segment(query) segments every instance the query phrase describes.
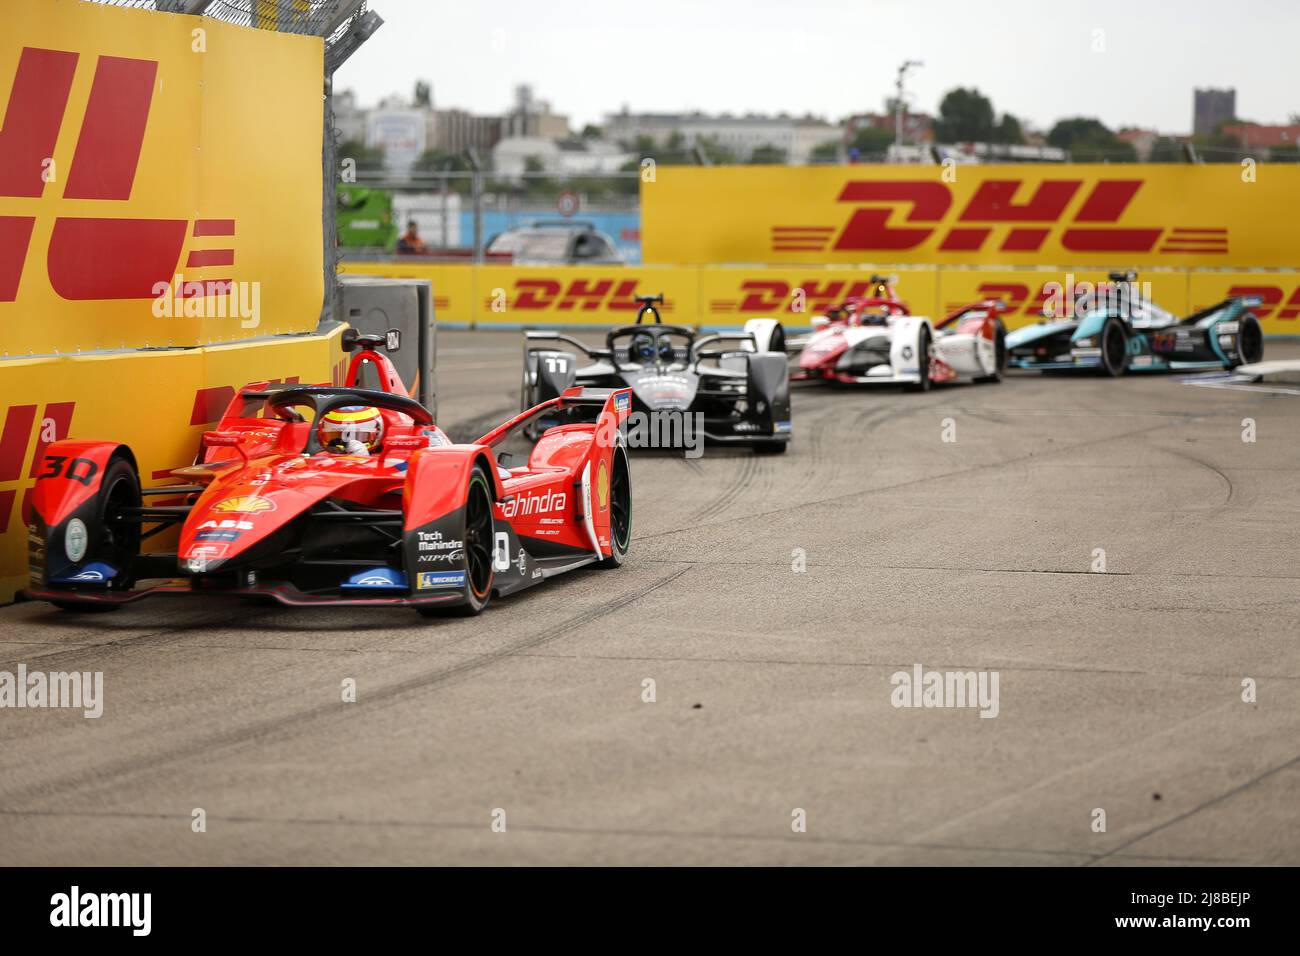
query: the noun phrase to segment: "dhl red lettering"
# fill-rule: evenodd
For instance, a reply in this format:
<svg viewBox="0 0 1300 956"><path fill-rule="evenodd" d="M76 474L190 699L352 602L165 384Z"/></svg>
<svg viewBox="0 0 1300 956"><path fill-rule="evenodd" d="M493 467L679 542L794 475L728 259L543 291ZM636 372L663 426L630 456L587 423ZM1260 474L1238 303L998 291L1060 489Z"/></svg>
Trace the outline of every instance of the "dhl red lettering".
<svg viewBox="0 0 1300 956"><path fill-rule="evenodd" d="M561 293L562 287L560 281L545 279L519 279L514 283L517 293L513 308L529 310L545 309L551 307L555 300Z"/></svg>
<svg viewBox="0 0 1300 956"><path fill-rule="evenodd" d="M600 280L589 284L586 280L574 279L569 285L562 300L555 306L559 310L571 310L580 303L584 311L597 311L613 286L613 280Z"/></svg>
<svg viewBox="0 0 1300 956"><path fill-rule="evenodd" d="M944 184L927 181L874 182L868 181L854 181L846 184L838 199L842 202L882 202L911 204L905 219L909 222L939 222L947 214L952 202L951 192ZM934 232L933 228L912 228L890 227L888 222L893 210L889 208L861 208L853 213L834 246L835 251L866 250L901 250L914 248L923 242Z"/></svg>
<svg viewBox="0 0 1300 956"><path fill-rule="evenodd" d="M1017 191L1024 183L1019 180L990 180L982 182L959 217L963 221L996 222L1056 222L1082 184L1082 180L1048 180L1041 182L1027 202L1018 204L1013 201Z"/></svg>
<svg viewBox="0 0 1300 956"><path fill-rule="evenodd" d="M745 295L739 306L739 312L767 313L780 311L790 294L790 287L788 283L775 280L748 280L741 283L741 290Z"/></svg>
<svg viewBox="0 0 1300 956"><path fill-rule="evenodd" d="M1254 308L1253 310L1258 318L1263 319L1268 317L1282 301L1284 293L1280 288L1268 286L1241 286L1234 285L1227 292L1228 297L1246 296L1258 296L1261 300L1261 305ZM1299 287L1296 294L1300 294Z"/></svg>
<svg viewBox="0 0 1300 956"><path fill-rule="evenodd" d="M609 302L608 308L615 311L637 311L641 305L635 300L637 293L637 279L627 279L620 281Z"/></svg>

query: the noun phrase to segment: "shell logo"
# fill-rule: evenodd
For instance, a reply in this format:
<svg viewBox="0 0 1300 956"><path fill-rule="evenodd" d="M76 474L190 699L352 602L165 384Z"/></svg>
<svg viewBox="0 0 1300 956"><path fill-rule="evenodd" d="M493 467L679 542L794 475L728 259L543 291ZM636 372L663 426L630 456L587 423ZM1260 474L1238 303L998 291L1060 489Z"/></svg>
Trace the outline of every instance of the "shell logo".
<svg viewBox="0 0 1300 956"><path fill-rule="evenodd" d="M238 496L222 500L211 509L215 512L249 514L266 512L275 510L275 503L268 498L253 495L247 496Z"/></svg>
<svg viewBox="0 0 1300 956"><path fill-rule="evenodd" d="M610 484L608 470L606 462L602 460L599 466L597 478L597 496L600 509L604 510L608 507Z"/></svg>

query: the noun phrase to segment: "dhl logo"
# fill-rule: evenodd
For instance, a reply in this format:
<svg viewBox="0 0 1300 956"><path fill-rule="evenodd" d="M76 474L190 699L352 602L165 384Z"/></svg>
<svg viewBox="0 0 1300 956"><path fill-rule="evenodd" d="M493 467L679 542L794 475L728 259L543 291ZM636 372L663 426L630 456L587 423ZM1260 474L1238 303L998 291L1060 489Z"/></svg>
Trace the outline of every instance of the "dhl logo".
<svg viewBox="0 0 1300 956"><path fill-rule="evenodd" d="M0 132L0 196L9 199L0 218L0 302L16 301L36 220L34 211L24 211L22 200L41 201L48 185L58 182L53 158L80 56L77 52L26 47L22 50ZM196 239L234 236L233 219L185 219L58 216L45 253L49 286L65 300L153 298L155 285L172 279L189 234ZM89 98L81 122L71 166L63 186L62 199L125 202L131 198L150 111L158 61L103 55L97 57ZM191 249L186 260L186 268L228 267L234 264L234 248ZM181 287L187 295L228 293L231 279L210 279Z"/></svg>
<svg viewBox="0 0 1300 956"><path fill-rule="evenodd" d="M771 249L776 252L898 252L915 249L935 236L942 236L936 249L943 252L976 252L984 249L997 228L1002 238L994 244L1000 252L1037 252L1057 229L1061 248L1080 253L1228 254L1227 228L1119 226L1120 219L1145 182L1140 179L1099 179L1083 194L1083 179L1045 179L1027 196L1020 195L1024 179L984 180L949 226L955 195L946 183L927 180L856 180L845 183L836 201L856 206L843 227L778 225L771 228ZM1079 195L1082 199L1064 227L1059 223Z"/></svg>
<svg viewBox="0 0 1300 956"><path fill-rule="evenodd" d="M978 285L975 295L971 299L1001 299L1007 304L1007 317L1024 316L1038 318L1053 299L1061 294L1060 282L1045 282L1035 288L1028 284L1013 282L986 282ZM1288 297L1287 288L1278 286L1233 284L1213 299L1195 306L1196 309L1207 307L1224 298L1255 296L1260 298L1261 304L1251 310L1261 319L1296 320L1300 315L1300 284L1291 289ZM969 300L945 302L945 308L950 311L968 303ZM1098 292L1110 287L1109 283L1097 283Z"/></svg>
<svg viewBox="0 0 1300 956"><path fill-rule="evenodd" d="M20 513L24 524L29 520L31 493L41 459L47 447L53 442L67 438L75 407L75 402L55 402L44 405L41 417L37 418L38 405L34 404L12 405L6 411L3 426L0 430L0 534L7 532L14 510L14 503L19 490L23 491ZM26 485L23 489L2 486L23 480L23 466L34 440L34 448L26 477Z"/></svg>
<svg viewBox="0 0 1300 956"><path fill-rule="evenodd" d="M816 315L848 298L869 296L875 286L868 280L813 280L797 283L768 279L745 279L737 286L741 297L734 299L713 299L708 302L708 311L715 313L739 312L747 315L808 312Z"/></svg>
<svg viewBox="0 0 1300 956"><path fill-rule="evenodd" d="M1230 297L1241 296L1258 296L1262 303L1251 310L1261 319L1274 318L1280 320L1295 320L1300 314L1300 284L1292 289L1288 298L1284 288L1270 285L1252 285L1232 285L1226 294Z"/></svg>
<svg viewBox="0 0 1300 956"><path fill-rule="evenodd" d="M535 278L517 278L509 291L503 288L494 289L485 300L486 307L491 313L509 310L540 311L548 310L565 311L608 311L636 313L640 306L634 297L645 293L639 289L639 279L595 279L575 278L565 282L557 279ZM660 309L664 313L672 313L674 305L671 299L666 298Z"/></svg>

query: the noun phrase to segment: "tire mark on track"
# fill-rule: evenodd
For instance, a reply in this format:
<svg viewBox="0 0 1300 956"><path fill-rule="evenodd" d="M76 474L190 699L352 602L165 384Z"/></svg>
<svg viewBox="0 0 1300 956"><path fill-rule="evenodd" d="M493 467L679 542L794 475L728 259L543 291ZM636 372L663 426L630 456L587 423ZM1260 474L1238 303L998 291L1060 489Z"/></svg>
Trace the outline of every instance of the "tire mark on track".
<svg viewBox="0 0 1300 956"><path fill-rule="evenodd" d="M1201 811L1224 802L1282 771L1300 765L1300 754L1283 763L1275 766L1259 774L1239 785L1155 826L1149 828L1137 835L1121 843L1112 849L1095 856L1083 865L1088 866L1114 856L1126 849L1151 836L1188 819Z"/></svg>
<svg viewBox="0 0 1300 956"><path fill-rule="evenodd" d="M751 519L783 514L806 508L843 502L864 495L871 495L937 480L962 476L1022 463L1056 454L1121 440L1169 427L1166 423L1067 445L1059 445L1000 460L902 480L876 487L858 488L849 492L800 501L794 504L746 515ZM720 522L710 522L705 524L641 536L633 535L633 541L643 541L702 528L719 526ZM1188 424L1200 420L1200 416L1188 416L1181 424Z"/></svg>
<svg viewBox="0 0 1300 956"><path fill-rule="evenodd" d="M701 508L696 510L688 520L691 526L710 518L724 510L750 486L757 469L757 454L751 453L745 457L731 479L722 490Z"/></svg>
<svg viewBox="0 0 1300 956"><path fill-rule="evenodd" d="M353 718L348 709L330 702L288 715L269 718L214 734L202 740L182 743L156 753L130 756L14 791L3 796L6 810L19 809L14 805L93 785L100 785L198 757L211 760L216 753L235 750L252 743L265 744L287 739L317 724L325 724ZM694 568L685 566L645 586L573 616L559 623L499 649L478 654L461 661L367 692L364 709L371 711L398 703L410 696L431 691L507 660L522 652L540 647L572 634L573 630L612 614L665 586L669 585Z"/></svg>

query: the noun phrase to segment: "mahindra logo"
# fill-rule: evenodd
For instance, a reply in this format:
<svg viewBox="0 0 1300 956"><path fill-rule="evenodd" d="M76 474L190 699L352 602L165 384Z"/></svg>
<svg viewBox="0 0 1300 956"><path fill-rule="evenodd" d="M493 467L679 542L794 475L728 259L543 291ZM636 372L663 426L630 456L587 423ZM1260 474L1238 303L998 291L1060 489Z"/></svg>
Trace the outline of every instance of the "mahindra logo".
<svg viewBox="0 0 1300 956"><path fill-rule="evenodd" d="M501 514L507 519L564 510L567 500L567 494L561 491L548 491L543 494L519 494L501 504Z"/></svg>
<svg viewBox="0 0 1300 956"><path fill-rule="evenodd" d="M50 286L65 300L154 298L154 285L171 279L189 234L197 238L234 236L236 223L229 219L195 219L166 219L60 215L54 222L45 259ZM124 202L131 198L158 68L157 61L99 55L70 170L63 185L62 199ZM0 133L0 198L42 199L48 185L60 182L52 160L80 54L73 52L28 47L22 50ZM0 215L0 302L16 300L37 216L20 212L23 204L11 202L4 205L20 214ZM233 265L233 248L192 250L185 265L190 268ZM190 294L212 295L227 290L231 279L214 279L196 283Z"/></svg>
<svg viewBox="0 0 1300 956"><path fill-rule="evenodd" d="M1077 197L1083 197L1058 238L1066 250L1083 253L1176 253L1227 254L1227 229L1173 227L1157 249L1164 230L1160 227L1120 227L1116 224L1144 183L1137 179L1100 179L1084 194L1081 179L1048 179L1040 182L1029 195L1022 194L1023 180L984 180L950 225L946 225L953 210L954 196L947 183L925 180L880 181L858 180L846 183L836 201L858 205L841 231L829 226L772 226L772 250L779 252L873 252L913 250L937 234L939 252L976 252L984 249L996 226L1009 225L996 249L1006 252L1038 252ZM891 226L891 217L902 222Z"/></svg>

